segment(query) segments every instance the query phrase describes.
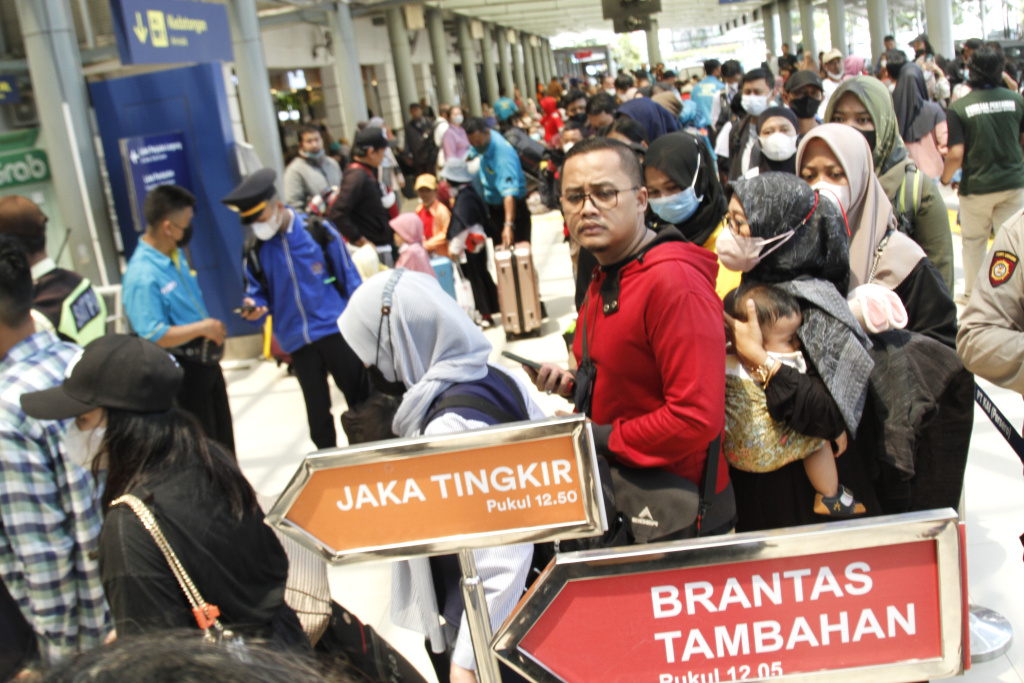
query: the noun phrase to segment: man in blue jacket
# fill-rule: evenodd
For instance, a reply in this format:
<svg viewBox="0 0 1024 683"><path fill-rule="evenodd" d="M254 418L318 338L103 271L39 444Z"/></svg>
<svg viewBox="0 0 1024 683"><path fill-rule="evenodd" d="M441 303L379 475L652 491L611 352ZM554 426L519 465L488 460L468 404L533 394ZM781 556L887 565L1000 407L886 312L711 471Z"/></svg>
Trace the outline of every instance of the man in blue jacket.
<svg viewBox="0 0 1024 683"><path fill-rule="evenodd" d="M361 280L342 239L332 225L319 219L308 217L289 208L278 198L274 184L277 175L270 169L262 169L245 178L222 202L239 214L242 224L251 226L256 239L251 248L247 249L245 262L246 294L241 315L254 323L268 313L272 313L274 333L283 351L289 354L305 400L311 438L318 449L334 448L337 444L326 373L331 374L351 408L368 398L370 387L368 371L340 334L337 321Z"/></svg>

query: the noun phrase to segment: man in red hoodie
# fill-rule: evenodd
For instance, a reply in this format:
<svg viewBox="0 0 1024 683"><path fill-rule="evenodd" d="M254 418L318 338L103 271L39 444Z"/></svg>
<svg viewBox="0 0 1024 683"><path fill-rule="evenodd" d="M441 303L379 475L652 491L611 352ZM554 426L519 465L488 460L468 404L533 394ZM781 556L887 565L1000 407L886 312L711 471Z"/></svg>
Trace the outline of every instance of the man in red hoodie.
<svg viewBox="0 0 1024 683"><path fill-rule="evenodd" d="M581 369L574 374L548 363L533 375L538 388L570 398L575 380L577 410L591 418L598 452L622 465L639 468L662 468L702 486L709 445L723 430L725 389L725 341L722 304L714 289L719 265L713 253L687 242L674 228L655 232L646 226L647 192L638 158L626 145L604 138L590 138L572 147L562 167L562 206L571 235L596 256L600 266L594 273L576 328L574 352ZM727 531L734 523L735 506L725 462L719 457L717 487L708 531ZM588 355L593 369L584 372Z"/></svg>

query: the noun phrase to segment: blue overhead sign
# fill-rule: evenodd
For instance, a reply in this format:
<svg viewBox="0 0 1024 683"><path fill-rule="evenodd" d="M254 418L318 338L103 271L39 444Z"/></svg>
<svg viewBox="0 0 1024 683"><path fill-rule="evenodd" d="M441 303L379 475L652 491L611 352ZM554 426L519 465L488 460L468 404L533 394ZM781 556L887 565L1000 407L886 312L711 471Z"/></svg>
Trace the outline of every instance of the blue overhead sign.
<svg viewBox="0 0 1024 683"><path fill-rule="evenodd" d="M232 45L226 7L224 5L186 0L110 0L120 58L123 64L152 64L233 61Z"/></svg>
<svg viewBox="0 0 1024 683"><path fill-rule="evenodd" d="M0 104L13 104L21 102L17 83L17 77L12 75L0 75Z"/></svg>

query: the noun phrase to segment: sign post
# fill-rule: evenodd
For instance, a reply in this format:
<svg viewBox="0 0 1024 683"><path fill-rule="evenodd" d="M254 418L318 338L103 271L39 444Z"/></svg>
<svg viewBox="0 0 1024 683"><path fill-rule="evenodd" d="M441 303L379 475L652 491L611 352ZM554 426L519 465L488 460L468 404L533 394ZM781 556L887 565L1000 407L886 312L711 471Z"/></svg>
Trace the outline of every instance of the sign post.
<svg viewBox="0 0 1024 683"><path fill-rule="evenodd" d="M160 185L172 184L184 187L190 191L194 190L191 180L185 148L185 139L181 132L172 132L163 134L123 138L119 141L123 163L132 201L131 206L136 232L141 234L145 229L145 219L143 213L143 206L145 198L151 190Z"/></svg>
<svg viewBox="0 0 1024 683"><path fill-rule="evenodd" d="M447 436L400 439L314 453L307 458L266 518L267 523L316 551L335 564L457 553L463 577L463 596L481 683L500 682L491 646L490 623L482 580L477 574L471 549L518 543L531 543L598 535L606 529L591 430L582 415L541 422L522 422Z"/></svg>
<svg viewBox="0 0 1024 683"><path fill-rule="evenodd" d="M714 683L743 680L900 682L954 676L962 671L963 609L957 515L950 509L863 520L616 549L558 554L492 641L498 656L533 682Z"/></svg>

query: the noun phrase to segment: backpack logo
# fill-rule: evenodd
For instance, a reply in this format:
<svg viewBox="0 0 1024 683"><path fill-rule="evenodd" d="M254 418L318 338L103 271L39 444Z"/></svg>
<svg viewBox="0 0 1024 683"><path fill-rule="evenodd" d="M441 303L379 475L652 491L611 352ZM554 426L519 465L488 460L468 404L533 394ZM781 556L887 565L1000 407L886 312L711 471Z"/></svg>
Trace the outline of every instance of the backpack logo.
<svg viewBox="0 0 1024 683"><path fill-rule="evenodd" d="M632 517L631 520L634 524L658 528L659 524L654 518L648 506L641 511L638 516Z"/></svg>

